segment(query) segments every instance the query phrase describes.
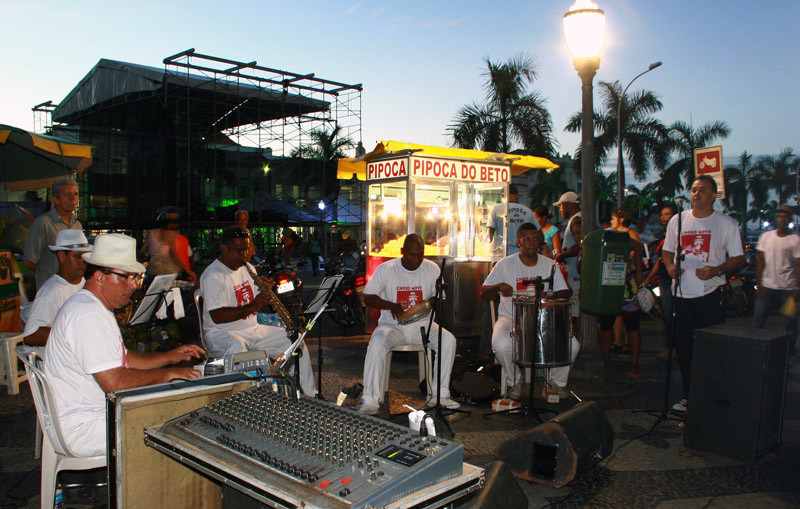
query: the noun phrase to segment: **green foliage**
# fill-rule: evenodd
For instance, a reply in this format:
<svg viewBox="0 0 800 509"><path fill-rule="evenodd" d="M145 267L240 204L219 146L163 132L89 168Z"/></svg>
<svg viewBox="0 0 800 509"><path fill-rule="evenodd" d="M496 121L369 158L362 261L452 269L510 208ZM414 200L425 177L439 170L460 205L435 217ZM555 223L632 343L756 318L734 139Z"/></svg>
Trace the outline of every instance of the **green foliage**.
<svg viewBox="0 0 800 509"><path fill-rule="evenodd" d="M486 98L484 103L473 103L465 106L460 109L448 129L455 147L507 153L517 148L521 148L540 156L548 157L554 154L554 144L551 115L546 107L546 100L536 92L529 92L526 87L537 78L536 61L532 56L523 54L512 58L507 62L499 64L486 59L487 69L482 74L485 79Z"/></svg>

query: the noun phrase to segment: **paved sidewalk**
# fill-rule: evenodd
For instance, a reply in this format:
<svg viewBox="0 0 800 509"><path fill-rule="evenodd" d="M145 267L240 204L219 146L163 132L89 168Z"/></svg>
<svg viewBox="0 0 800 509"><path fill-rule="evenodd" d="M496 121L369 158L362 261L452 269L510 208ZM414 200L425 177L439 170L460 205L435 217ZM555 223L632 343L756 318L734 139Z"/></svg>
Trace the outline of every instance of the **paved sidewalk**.
<svg viewBox="0 0 800 509"><path fill-rule="evenodd" d="M643 344L641 359L641 379L628 379L629 355L616 355L605 359L605 381L595 384L573 378L569 386L580 398L599 402L614 429L614 452L593 470L579 476L568 486L558 489L535 483L518 481L529 499L529 507L655 507L680 509L708 507L800 507L800 366L790 367L781 446L753 463L693 449L684 446L682 422L673 420L661 423L653 433L648 433L656 419L655 414L636 410L659 411L663 405L666 362L656 357L664 345L663 331L658 321L642 320ZM27 382L17 396L8 396L0 388L0 418L4 424L0 440L0 507L38 507L39 461L33 459L33 435L35 414ZM466 462L482 466L491 461L495 447L535 424L528 419L513 415L482 418L491 409L485 405L465 407L473 413L451 420L456 440L464 443ZM340 390L361 380L368 336L350 336L332 322L323 320L323 396L332 402ZM404 402L418 408L425 402L417 387L417 362L415 354L396 354L392 362L390 389L391 413L401 413ZM102 496L95 493L67 493L68 507L102 507ZM571 399L548 407L545 420L571 408L576 401ZM670 405L679 398L679 372L675 363L672 370ZM472 355L466 350L478 346L475 338L459 338L460 354ZM317 335L308 344L316 372ZM727 322L744 326L749 324L750 318L735 318ZM301 271L307 289L318 281ZM404 422L405 416L398 416L396 422ZM770 320L768 327L777 325Z"/></svg>

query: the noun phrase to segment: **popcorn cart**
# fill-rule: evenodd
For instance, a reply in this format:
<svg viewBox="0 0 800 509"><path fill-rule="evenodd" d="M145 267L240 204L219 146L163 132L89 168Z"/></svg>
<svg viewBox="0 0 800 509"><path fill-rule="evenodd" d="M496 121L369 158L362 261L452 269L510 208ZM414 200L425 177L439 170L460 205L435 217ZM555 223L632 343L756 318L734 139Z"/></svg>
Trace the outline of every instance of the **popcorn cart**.
<svg viewBox="0 0 800 509"><path fill-rule="evenodd" d="M447 287L442 324L455 335L475 335L480 333L482 303L479 298L480 287L496 261L504 257L505 245L499 250L489 239L488 231L490 213L495 206L507 204L508 186L512 176L534 168L550 169L558 166L544 158L512 155L420 145L390 141L379 143L375 150L359 158L339 160L339 178L365 177L368 191L367 226L367 278L384 261L401 256L401 249L407 235L411 233L419 234L425 242L425 257L440 265L446 257L445 276ZM368 326L373 327L377 320L377 313L368 316Z"/></svg>

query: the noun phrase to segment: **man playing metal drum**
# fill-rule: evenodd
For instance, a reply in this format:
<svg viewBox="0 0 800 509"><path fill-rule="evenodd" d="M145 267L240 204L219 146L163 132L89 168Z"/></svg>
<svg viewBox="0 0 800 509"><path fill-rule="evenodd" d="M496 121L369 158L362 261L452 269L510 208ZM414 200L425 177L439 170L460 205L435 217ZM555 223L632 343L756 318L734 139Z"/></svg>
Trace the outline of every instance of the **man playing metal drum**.
<svg viewBox="0 0 800 509"><path fill-rule="evenodd" d="M377 414L382 396L380 392L386 355L397 344L422 344L421 327L428 327L427 313L414 313L414 308L435 295L436 283L440 270L434 262L424 259L424 241L418 234L409 234L404 241L401 258L387 261L378 266L364 290L364 300L367 306L382 310L377 326L371 337L366 354L363 379L364 387L358 410L368 414ZM455 355L456 340L452 333L442 328L441 375L441 406L451 409L459 408L459 403L449 398L450 377ZM438 324L433 322L429 335L431 348L438 349ZM437 389L435 385L429 392L427 406L433 406L436 402ZM433 381L429 381L429 386L434 385L437 379L436 370L434 365ZM418 320L404 321L410 315L415 315Z"/></svg>
<svg viewBox="0 0 800 509"><path fill-rule="evenodd" d="M544 240L543 234L532 223L524 223L517 231L517 243L521 252L509 256L499 261L484 282L481 291L481 298L486 301L490 301L501 295L498 317L493 328L492 345L496 358L503 368L508 388L506 396L512 399L520 399L522 392L522 376L514 363L513 344L510 336L512 328L512 295L516 293L531 292L535 287L535 278L546 279L553 275L553 283L545 282L543 286L544 291L549 297L568 299L571 293L560 270L555 266L555 262L551 259L538 255L539 249Z"/></svg>

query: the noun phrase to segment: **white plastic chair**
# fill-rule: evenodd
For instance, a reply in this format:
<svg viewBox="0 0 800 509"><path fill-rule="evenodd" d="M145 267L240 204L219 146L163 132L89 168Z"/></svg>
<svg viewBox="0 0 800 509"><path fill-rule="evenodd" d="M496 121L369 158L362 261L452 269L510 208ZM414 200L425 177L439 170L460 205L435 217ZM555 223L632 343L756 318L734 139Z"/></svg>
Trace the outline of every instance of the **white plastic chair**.
<svg viewBox="0 0 800 509"><path fill-rule="evenodd" d="M386 354L383 376L381 386L381 395L384 395L388 389L390 374L392 356L393 352L418 352L419 381L427 379L429 387L432 387L435 382L432 375L433 371L433 357L432 350L428 348L427 359L424 347L420 344L401 344L394 347Z"/></svg>
<svg viewBox="0 0 800 509"><path fill-rule="evenodd" d="M210 355L204 336L203 327L203 293L201 288L199 288L193 293L194 298L194 302L197 310L198 318L199 329L199 333L201 344L203 348L207 353L206 355Z"/></svg>
<svg viewBox="0 0 800 509"><path fill-rule="evenodd" d="M37 353L32 353L28 358L23 359L36 409L39 423L42 429L47 431L43 432L41 474L41 509L49 509L53 507L56 483L59 472L63 470L87 470L104 467L108 464L106 456L84 457L75 456L64 438L59 419L56 401L50 384L45 374L36 366L40 359ZM65 453L55 452L54 443L57 447ZM52 424L48 429L47 423Z"/></svg>

